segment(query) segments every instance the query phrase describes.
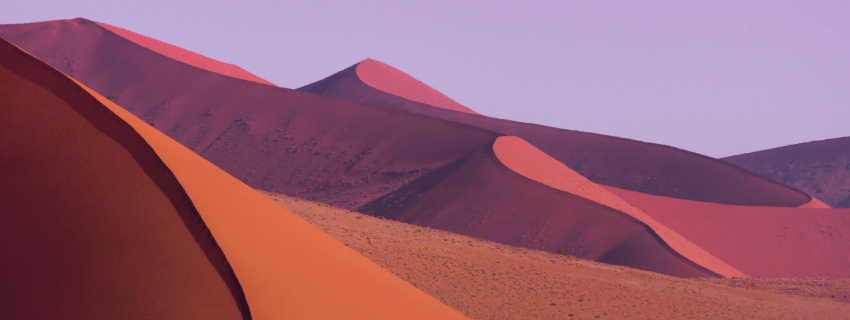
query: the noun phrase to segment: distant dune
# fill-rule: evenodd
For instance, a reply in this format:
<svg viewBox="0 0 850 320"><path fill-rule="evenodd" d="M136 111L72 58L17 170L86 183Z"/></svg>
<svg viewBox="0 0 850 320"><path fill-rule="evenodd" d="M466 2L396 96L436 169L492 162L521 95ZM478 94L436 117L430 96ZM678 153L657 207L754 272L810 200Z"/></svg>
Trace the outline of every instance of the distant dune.
<svg viewBox="0 0 850 320"><path fill-rule="evenodd" d="M362 70L369 69L396 69L372 60L366 60L314 83L301 87L302 91L347 99L471 125L507 135L520 137L587 178L596 183L634 191L677 198L727 204L795 207L810 202L810 196L795 189L769 180L718 160L671 147L602 135L492 118L467 112L452 111L451 108L438 107L376 88L368 77L364 77ZM397 86L402 86L409 82L397 82ZM407 91L415 91L417 87L408 87Z"/></svg>
<svg viewBox="0 0 850 320"><path fill-rule="evenodd" d="M445 109L473 114L477 113L466 107L458 103L434 89L415 79L402 71L381 62L371 59L367 59L357 64L356 72L359 78L368 85L376 89L410 100Z"/></svg>
<svg viewBox="0 0 850 320"><path fill-rule="evenodd" d="M357 207L477 148L492 143L499 134L478 128L400 111L329 97L239 80L190 66L140 46L103 28L99 24L81 19L19 25L0 26L0 36L9 36L11 41L90 87L252 187L324 202L347 208Z"/></svg>
<svg viewBox="0 0 850 320"><path fill-rule="evenodd" d="M358 211L377 216L458 233L505 244L575 256L581 258L684 277L713 276L717 274L683 257L664 242L644 223L628 214L568 192L545 185L520 174L503 164L495 150L509 149L517 147L515 138L499 138L496 143L473 152L418 179L385 196L360 207ZM728 267L719 269L728 274L743 275ZM566 180L570 188L582 186ZM514 155L523 157L531 154Z"/></svg>
<svg viewBox="0 0 850 320"><path fill-rule="evenodd" d="M3 169L1 199L5 207L0 225L4 240L0 241L2 297L0 311L5 319L130 318L161 319L466 319L460 314L399 279L230 176L103 97L0 38L0 94L4 116L0 118Z"/></svg>
<svg viewBox="0 0 850 320"><path fill-rule="evenodd" d="M832 207L839 208L850 208L850 137L839 138L803 143L723 158L726 161L766 177L799 189L808 193Z"/></svg>
<svg viewBox="0 0 850 320"><path fill-rule="evenodd" d="M747 275L762 277L819 277L850 278L850 217L850 209L823 209L735 206L699 202L642 194L630 191L607 187L609 191L645 212L661 223Z"/></svg>
<svg viewBox="0 0 850 320"><path fill-rule="evenodd" d="M318 94L333 96L337 96L337 91L340 87L338 81L353 81L358 84L368 86L371 90L379 93L376 98L387 97L391 100L397 100L408 101L448 110L472 114L478 114L472 110L464 106L398 69L373 59L366 59L332 76L318 82L300 88L297 90ZM394 109L407 109L402 106L393 106ZM348 96L344 92L341 96Z"/></svg>
<svg viewBox="0 0 850 320"><path fill-rule="evenodd" d="M222 62L209 58L188 50L151 38L111 25L100 22L94 22L99 25L116 34L149 49L173 59L199 68L225 75L232 77L265 84L275 85L259 77L235 65ZM77 21L83 21L84 19L78 17Z"/></svg>
<svg viewBox="0 0 850 320"><path fill-rule="evenodd" d="M149 128L149 124L249 186L430 227L437 228L502 243L683 277L728 276L848 276L842 265L848 249L837 241L846 222L837 220L842 211L792 208L823 206L803 192L721 161L670 147L607 136L490 118L411 100L423 91L437 105L450 99L393 68L370 59L302 89L319 94L281 88L227 76L178 61L175 57L149 48L102 25L82 18L30 24L0 26L0 34L105 97L102 103L112 108L117 104L142 120L133 118L122 109L113 111L149 140L163 139L161 158L178 180L199 211L224 253L237 248L265 246L262 242L286 243L290 233L270 235L252 230L299 223L265 216L268 202L244 204L258 213L254 222L237 221L226 213L238 209L226 194L252 199L257 196L205 162L173 150L184 150ZM287 264L286 258L241 251L228 259L241 283L253 283L244 290L248 302L257 291L282 290L277 279L256 260ZM800 220L840 229L826 238L823 228L783 231L777 228L798 222L796 213L810 214ZM776 259L812 262L808 265L756 257L763 242L767 252L777 252ZM762 230L750 232L745 226L767 220L776 213L777 219ZM398 87L378 89L380 80ZM800 236L802 240L765 240ZM211 173L194 174L198 167ZM306 271L292 265L294 274ZM245 266L261 271L239 271ZM177 159L162 155L181 154Z"/></svg>
<svg viewBox="0 0 850 320"><path fill-rule="evenodd" d="M590 181L520 138L508 136L504 136L497 139L493 147L496 157L507 167L528 178L554 188L589 200L627 214L649 228L669 247L678 254L702 267L725 277L742 277L746 275L708 253L704 250L658 222L650 216L609 192L602 187Z"/></svg>

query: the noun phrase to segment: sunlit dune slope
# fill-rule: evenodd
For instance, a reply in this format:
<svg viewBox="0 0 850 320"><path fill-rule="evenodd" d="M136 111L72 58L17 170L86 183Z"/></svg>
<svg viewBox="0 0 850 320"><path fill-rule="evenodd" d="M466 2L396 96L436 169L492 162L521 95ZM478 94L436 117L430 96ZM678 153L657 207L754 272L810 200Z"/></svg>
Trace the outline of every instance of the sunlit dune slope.
<svg viewBox="0 0 850 320"><path fill-rule="evenodd" d="M272 199L383 267L473 319L490 320L597 319L713 319L845 319L850 313L850 304L833 302L848 301L850 281L843 279L828 279L712 278L684 279L544 252L508 246L447 232L369 216L336 208L323 204L275 194L266 194ZM781 295L705 283L714 282L775 292ZM806 298L823 297L834 301Z"/></svg>
<svg viewBox="0 0 850 320"><path fill-rule="evenodd" d="M850 208L850 137L839 138L808 142L723 158L726 161L763 176L799 189L808 193L821 200L830 206L837 208Z"/></svg>
<svg viewBox="0 0 850 320"><path fill-rule="evenodd" d="M471 113L459 112L433 106L376 89L361 76L363 62L299 89L308 92L352 100L471 125L507 135L520 137L595 183L646 193L684 199L728 204L796 207L810 201L808 195L785 185L777 183L715 159L667 146L608 136L493 118Z"/></svg>
<svg viewBox="0 0 850 320"><path fill-rule="evenodd" d="M20 25L0 25L0 36L11 35L12 41L93 89L252 187L325 202L348 208L360 206L438 167L453 161L465 153L492 142L499 134L482 129L396 110L240 80L192 67L140 46L107 30L95 23L84 20L69 20Z"/></svg>
<svg viewBox="0 0 850 320"><path fill-rule="evenodd" d="M405 101L439 108L454 111L472 114L478 114L472 110L460 104L402 71L379 61L371 59L366 59L330 77L298 89L299 90L316 94L335 96L337 88L341 88L339 82L353 82L357 84L364 85L371 89L361 93L368 95L372 92L378 93L372 96L379 99L383 97L391 98L383 101L391 103L377 104L395 109L406 110ZM402 103L392 103L392 99Z"/></svg>
<svg viewBox="0 0 850 320"><path fill-rule="evenodd" d="M668 246L678 254L702 267L725 277L740 277L745 275L668 228L659 223L647 214L636 208L570 169L520 138L509 136L504 136L497 139L493 147L496 157L506 166L512 170L528 178L554 188L592 201L627 214L644 224L649 228Z"/></svg>
<svg viewBox="0 0 850 320"><path fill-rule="evenodd" d="M658 221L749 276L770 277L823 277L846 278L850 276L850 209L788 208L732 206L676 199L643 194L614 188L606 187L609 191L650 215Z"/></svg>
<svg viewBox="0 0 850 320"><path fill-rule="evenodd" d="M0 131L0 204L0 288L0 313L3 319L118 319L130 317L152 319L240 319L244 300L235 278L220 249L208 235L208 230L170 170L138 134L66 77L0 38Z"/></svg>
<svg viewBox="0 0 850 320"><path fill-rule="evenodd" d="M359 208L360 212L438 229L445 230L505 244L569 255L592 260L684 277L713 276L717 274L688 260L673 250L642 222L630 215L576 195L534 181L505 166L494 151L494 145L489 145L473 152ZM495 144L500 147L505 138L499 138Z"/></svg>
<svg viewBox="0 0 850 320"><path fill-rule="evenodd" d="M434 89L415 79L402 71L381 62L371 59L366 59L357 64L356 72L358 77L365 83L376 89L410 100L445 109L473 114L477 113L451 99Z"/></svg>
<svg viewBox="0 0 850 320"><path fill-rule="evenodd" d="M245 80L271 85L273 84L235 65L218 61L179 47L114 26L100 22L94 22L99 25L116 34L149 49L178 61L200 68L228 76ZM83 21L85 19L79 18L75 20Z"/></svg>
<svg viewBox="0 0 850 320"><path fill-rule="evenodd" d="M10 223L4 223L3 262L3 282L15 287L3 302L4 315L16 313L26 318L38 318L39 313L48 318L216 318L226 314L239 319L238 304L247 302L243 318L270 319L465 319L462 315L406 283L269 200L111 102L4 41L0 45L2 61L3 97L13 97L20 105L4 106L12 116L0 122L13 134L4 136L4 163L16 164L14 178L4 178L3 200L15 204L19 215L3 214ZM239 281L228 291L228 281L234 278Z"/></svg>
<svg viewBox="0 0 850 320"><path fill-rule="evenodd" d="M824 203L816 198L812 197L812 200L809 202L800 206L797 207L800 208L813 208L828 209L833 208L828 205Z"/></svg>

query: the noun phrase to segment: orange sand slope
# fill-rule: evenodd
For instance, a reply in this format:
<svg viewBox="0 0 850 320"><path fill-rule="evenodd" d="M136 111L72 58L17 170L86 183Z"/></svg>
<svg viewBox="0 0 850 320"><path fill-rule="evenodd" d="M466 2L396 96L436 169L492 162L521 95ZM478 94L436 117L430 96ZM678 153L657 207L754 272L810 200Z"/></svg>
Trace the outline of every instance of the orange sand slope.
<svg viewBox="0 0 850 320"><path fill-rule="evenodd" d="M185 49L151 38L138 34L128 30L100 22L94 22L97 24L116 34L151 50L181 62L203 69L236 78L275 86L275 85L235 65L218 61ZM84 20L81 17L74 20Z"/></svg>
<svg viewBox="0 0 850 320"><path fill-rule="evenodd" d="M4 319L121 319L129 316L151 319L239 319L242 296L232 271L212 239L205 236L206 227L200 221L175 178L138 135L61 74L0 39L0 131L0 161L3 165L0 174L0 258L0 313Z"/></svg>
<svg viewBox="0 0 850 320"><path fill-rule="evenodd" d="M645 213L629 204L561 163L520 138L511 136L498 137L493 147L496 156L505 166L526 177L556 189L579 196L627 214L645 224L651 229L671 248L689 260L713 272L726 277L741 277L745 275L663 225Z"/></svg>
<svg viewBox="0 0 850 320"><path fill-rule="evenodd" d="M458 111L473 114L477 114L476 112L458 103L434 89L398 69L378 61L371 59L366 59L357 64L356 71L357 76L366 84L378 90L417 102L450 110Z"/></svg>
<svg viewBox="0 0 850 320"><path fill-rule="evenodd" d="M4 236L0 244L0 281L3 285L0 313L6 318L92 318L209 319L214 318L303 319L465 319L459 314L384 270L230 176L103 97L0 38L0 93L3 112L0 160L4 164L0 197L6 209L0 217L0 231Z"/></svg>
<svg viewBox="0 0 850 320"><path fill-rule="evenodd" d="M676 199L650 195L609 187L605 188L645 212L655 219L734 267L751 276L768 277L823 277L850 278L850 209L825 209L733 206Z"/></svg>

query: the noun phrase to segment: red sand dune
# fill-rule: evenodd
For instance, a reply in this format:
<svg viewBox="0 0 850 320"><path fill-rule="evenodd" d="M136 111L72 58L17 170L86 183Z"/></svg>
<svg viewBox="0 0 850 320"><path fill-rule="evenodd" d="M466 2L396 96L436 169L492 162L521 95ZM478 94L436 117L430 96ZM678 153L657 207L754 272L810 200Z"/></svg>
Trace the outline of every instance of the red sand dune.
<svg viewBox="0 0 850 320"><path fill-rule="evenodd" d="M156 52L178 61L206 70L232 77L264 84L273 85L273 84L235 65L218 61L179 47L114 26L99 22L94 22L110 31L118 35Z"/></svg>
<svg viewBox="0 0 850 320"><path fill-rule="evenodd" d="M389 194L358 208L360 212L424 226L445 230L501 243L574 256L587 259L683 277L714 276L718 274L691 262L672 249L645 224L630 215L576 195L544 185L519 174L503 164L495 152L512 143L501 137L496 143L477 150L412 182ZM730 268L719 268L725 272L735 272Z"/></svg>
<svg viewBox="0 0 850 320"><path fill-rule="evenodd" d="M717 274L727 277L741 277L745 275L668 228L662 225L642 211L636 208L552 158L520 138L509 136L504 136L497 139L493 147L496 157L506 166L512 170L528 178L548 186L592 201L627 214L649 227L672 249L689 260Z"/></svg>
<svg viewBox="0 0 850 320"><path fill-rule="evenodd" d="M432 106L378 90L362 75L360 63L299 89L308 92L347 99L425 115L471 125L507 135L520 137L595 183L652 194L685 199L728 204L795 207L810 202L810 196L792 188L769 180L718 160L671 147L615 137L492 118L476 114L458 112Z"/></svg>
<svg viewBox="0 0 850 320"><path fill-rule="evenodd" d="M0 228L4 236L0 244L3 287L0 311L6 319L60 318L239 319L466 319L461 315L384 270L240 182L98 94L0 38L0 96L4 97L0 159L4 164L2 200L5 207Z"/></svg>
<svg viewBox="0 0 850 320"><path fill-rule="evenodd" d="M0 26L0 36L11 36L10 40L105 96L252 187L324 202L347 208L357 207L469 152L494 141L498 134L477 128L396 110L239 80L189 66L142 47L87 20L76 20Z"/></svg>
<svg viewBox="0 0 850 320"><path fill-rule="evenodd" d="M763 176L799 189L806 192L823 201L830 206L838 208L850 208L850 137L839 138L803 143L723 158L726 161Z"/></svg>
<svg viewBox="0 0 850 320"><path fill-rule="evenodd" d="M398 69L378 61L371 59L366 59L357 64L356 71L357 76L366 84L378 90L409 100L445 109L474 114L478 113L458 103L434 89L417 80Z"/></svg>
<svg viewBox="0 0 850 320"><path fill-rule="evenodd" d="M102 106L98 105L68 78L0 39L0 129L0 162L2 166L0 177L0 235L0 284L0 312L4 319L119 319L130 317L152 319L181 319L242 318L239 310L245 301L230 267L191 204L185 200L186 194L169 170L139 136Z"/></svg>
<svg viewBox="0 0 850 320"><path fill-rule="evenodd" d="M0 35L94 89L253 187L325 202L346 208L354 208L474 149L491 142L498 135L474 130L467 127L391 111L381 111L367 105L230 80L216 74L193 68L141 47L87 20L76 20L0 26ZM302 89L469 124L522 138L596 183L658 195L729 204L795 207L810 202L808 195L720 161L670 147L606 136L496 119L429 106L374 89L359 80L354 66ZM359 163L353 167L330 163L337 161ZM416 146L426 140L424 147Z"/></svg>
<svg viewBox="0 0 850 320"><path fill-rule="evenodd" d="M741 271L751 276L766 277L823 277L846 278L850 277L850 218L850 209L818 209L734 206L675 199L644 194L610 187L606 187L609 191L650 215L656 220Z"/></svg>
<svg viewBox="0 0 850 320"><path fill-rule="evenodd" d="M811 201L807 203L797 207L799 208L814 208L827 209L831 209L832 207L813 197Z"/></svg>

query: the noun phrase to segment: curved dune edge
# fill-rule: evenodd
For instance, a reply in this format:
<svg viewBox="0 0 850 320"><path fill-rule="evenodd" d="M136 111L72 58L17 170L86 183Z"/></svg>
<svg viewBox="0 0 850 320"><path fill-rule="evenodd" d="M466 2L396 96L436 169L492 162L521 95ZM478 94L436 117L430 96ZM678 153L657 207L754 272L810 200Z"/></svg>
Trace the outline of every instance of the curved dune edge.
<svg viewBox="0 0 850 320"><path fill-rule="evenodd" d="M644 223L650 228L674 250L687 259L713 272L725 277L747 277L744 273L737 270L658 222L642 211L638 209L554 159L522 139L514 136L502 136L497 139L493 146L494 151L498 159L507 167L528 178L550 187L576 195L625 213Z"/></svg>
<svg viewBox="0 0 850 320"><path fill-rule="evenodd" d="M398 69L378 61L369 58L358 63L356 70L357 77L366 84L378 90L417 102L450 110L458 111L473 114L479 114L474 111L458 103L434 89Z"/></svg>
<svg viewBox="0 0 850 320"><path fill-rule="evenodd" d="M8 172L0 175L2 181L0 225L5 239L0 242L0 266L7 295L0 302L0 312L8 319L58 318L125 318L131 315L140 318L250 318L246 301L235 275L178 181L141 136L62 73L0 37L0 108L3 112L0 161Z"/></svg>
<svg viewBox="0 0 850 320"><path fill-rule="evenodd" d="M232 77L250 81L274 86L274 84L247 71L238 66L218 61L202 55L137 33L101 22L91 21L94 23L122 37L153 51L173 59L202 69Z"/></svg>
<svg viewBox="0 0 850 320"><path fill-rule="evenodd" d="M850 232L850 209L838 209L738 206L692 201L651 195L605 186L607 190L632 204L707 250L751 276L782 278L813 277L850 278L850 243L846 238Z"/></svg>
<svg viewBox="0 0 850 320"><path fill-rule="evenodd" d="M242 286L254 319L465 319L463 315L439 302L365 258L221 170L217 167L92 90L82 86L91 94L139 132L150 144L167 166L172 169L226 255Z"/></svg>
<svg viewBox="0 0 850 320"><path fill-rule="evenodd" d="M827 209L831 209L833 208L829 206L813 196L811 201L807 203L797 207L798 208L812 208Z"/></svg>
<svg viewBox="0 0 850 320"><path fill-rule="evenodd" d="M262 319L467 319L460 314L383 269L239 181L100 95L71 78L64 76L75 87L67 92L75 99L89 100L97 108L103 108L101 114L93 115L98 122L131 126L131 135L138 134L145 147L174 174L179 185L189 197L182 202L195 208L200 215L198 223L206 225L215 241L224 253L220 258L230 264L251 310L245 318ZM42 73L63 76L58 70L54 69L11 44L7 44L16 54L32 63L42 63L44 71L32 77L44 77Z"/></svg>

